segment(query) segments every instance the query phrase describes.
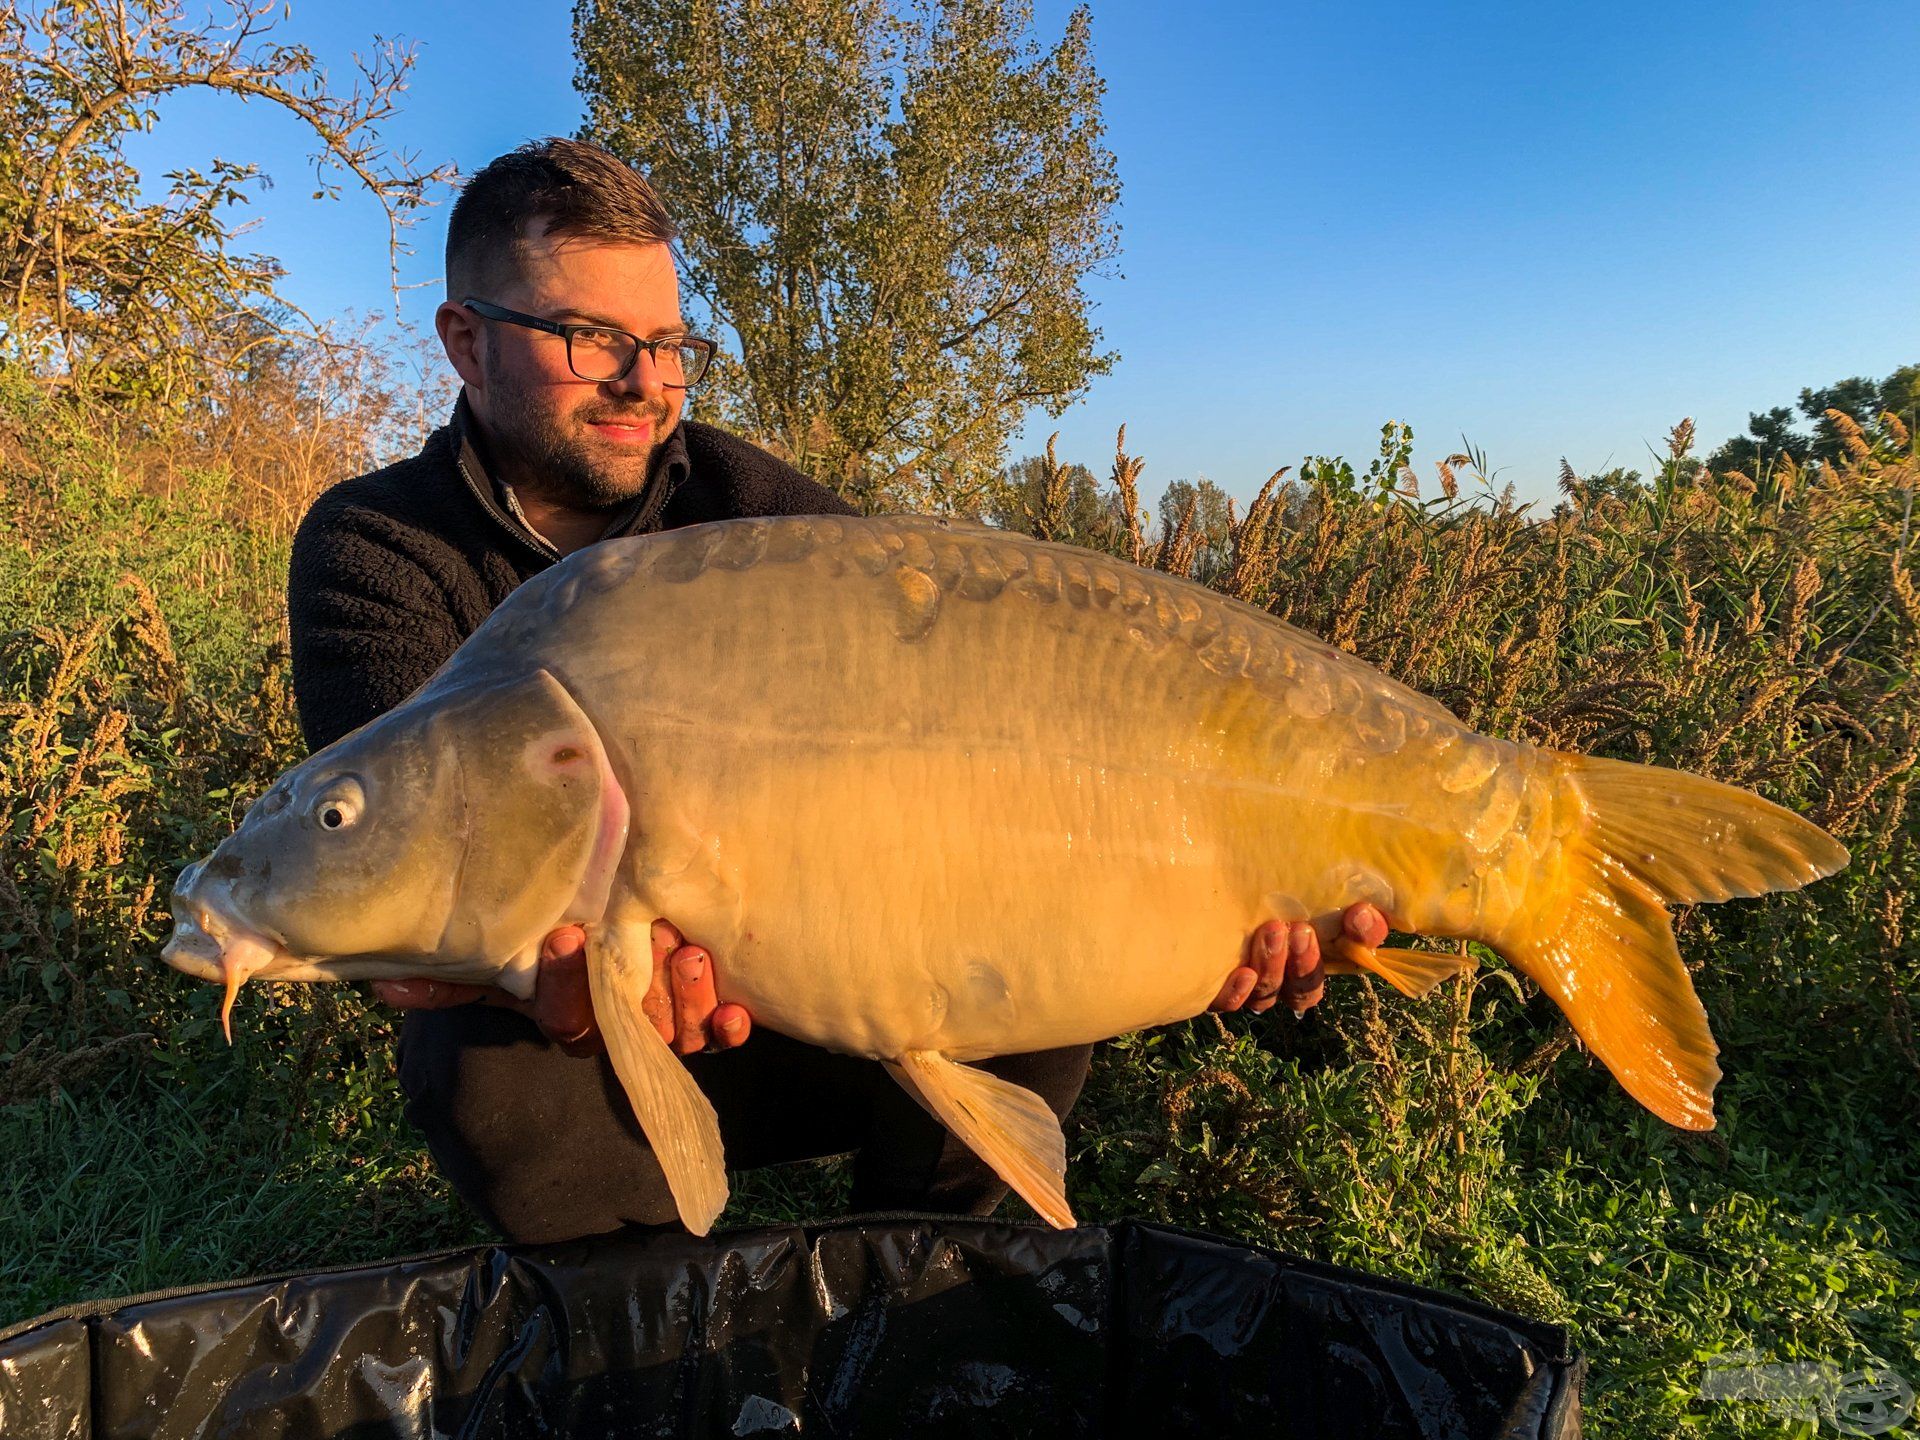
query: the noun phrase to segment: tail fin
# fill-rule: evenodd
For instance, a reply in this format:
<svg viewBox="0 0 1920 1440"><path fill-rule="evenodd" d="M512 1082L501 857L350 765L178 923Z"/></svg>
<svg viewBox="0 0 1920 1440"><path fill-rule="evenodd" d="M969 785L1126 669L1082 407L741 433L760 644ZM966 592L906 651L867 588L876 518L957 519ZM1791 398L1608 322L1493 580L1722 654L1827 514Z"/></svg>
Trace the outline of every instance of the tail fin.
<svg viewBox="0 0 1920 1440"><path fill-rule="evenodd" d="M1674 1125L1700 1131L1714 1126L1711 1095L1720 1074L1706 1016L1678 954L1665 906L1796 889L1843 867L1848 852L1816 825L1747 791L1689 773L1569 754L1562 757L1589 810L1581 830L1569 838L1565 901L1558 910L1531 915L1525 929L1502 938L1497 947L1557 1002L1583 1040L1635 1099Z"/></svg>

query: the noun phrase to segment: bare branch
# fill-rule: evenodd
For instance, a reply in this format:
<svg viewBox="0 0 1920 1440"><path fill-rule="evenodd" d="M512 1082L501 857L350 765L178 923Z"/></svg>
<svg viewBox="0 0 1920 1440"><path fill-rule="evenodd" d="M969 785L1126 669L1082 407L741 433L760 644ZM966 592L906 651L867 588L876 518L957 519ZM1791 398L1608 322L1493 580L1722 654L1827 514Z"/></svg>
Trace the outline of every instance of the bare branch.
<svg viewBox="0 0 1920 1440"><path fill-rule="evenodd" d="M319 196L337 197L344 181L376 199L387 221L390 289L398 305L404 230L454 172L447 165L424 170L414 154L388 149L380 127L395 115L416 55L413 48L377 35L370 55L354 57L358 77L344 92L333 89L310 49L271 39L285 12L277 0L218 0L209 16L191 16L183 0L57 0L26 15L13 3L0 8L0 61L12 77L8 172L26 191L11 208L17 219L0 239L0 294L6 295L5 342L27 358L57 339L68 383L81 383L81 370L168 369L181 329L216 324L234 299L271 300L279 270L268 261L232 257L231 242L249 227L224 224L219 213L259 177L255 168L217 160L207 172L185 171L161 204L141 202L134 173L120 157L121 138L151 125L160 98L195 89L266 102L295 117L318 142L312 158ZM165 307L151 303L149 290L169 297ZM130 270L128 253L145 262Z"/></svg>

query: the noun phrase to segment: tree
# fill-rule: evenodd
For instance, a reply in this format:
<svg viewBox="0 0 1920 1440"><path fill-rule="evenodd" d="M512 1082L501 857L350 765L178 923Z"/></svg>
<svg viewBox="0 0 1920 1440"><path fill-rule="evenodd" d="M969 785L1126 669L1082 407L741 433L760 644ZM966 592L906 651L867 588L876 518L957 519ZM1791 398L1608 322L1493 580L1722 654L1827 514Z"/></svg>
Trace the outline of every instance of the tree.
<svg viewBox="0 0 1920 1440"><path fill-rule="evenodd" d="M1231 539L1234 517L1229 495L1216 484L1203 476L1196 481L1180 480L1171 481L1158 502L1162 544L1170 554L1179 554L1184 561L1190 552L1191 560L1177 568L1205 582L1224 571L1231 561Z"/></svg>
<svg viewBox="0 0 1920 1440"><path fill-rule="evenodd" d="M1381 428L1378 456L1369 462L1365 474L1357 474L1344 456L1309 456L1302 461L1299 481L1308 488L1326 493L1337 504L1370 503L1385 506L1398 500L1412 500L1418 495L1418 483L1412 468L1413 433L1409 424L1389 419Z"/></svg>
<svg viewBox="0 0 1920 1440"><path fill-rule="evenodd" d="M1573 513L1585 516L1614 503L1626 501L1645 492L1640 471L1617 467L1581 476L1563 456L1560 463L1559 489L1566 499L1555 507L1555 514Z"/></svg>
<svg viewBox="0 0 1920 1440"><path fill-rule="evenodd" d="M1812 456L1816 460L1839 464L1846 458L1849 449L1842 429L1827 413L1836 410L1852 418L1861 427L1869 444L1878 448L1891 444L1900 449L1881 417L1892 412L1911 436L1920 413L1920 364L1901 367L1881 382L1857 376L1820 389L1803 389L1798 400L1801 411L1813 424Z"/></svg>
<svg viewBox="0 0 1920 1440"><path fill-rule="evenodd" d="M111 397L190 392L205 376L207 355L222 355L283 329L290 310L273 294L280 268L269 258L237 253L222 213L262 178L251 165L222 159L168 176L172 189L159 203L140 199L139 177L121 153L125 136L154 126L161 98L185 90L209 90L282 108L303 123L318 141L316 198L356 183L384 206L396 264L402 229L448 169L420 172L411 157L388 152L379 134L412 65L411 53L391 42L379 43L350 92L336 91L308 49L268 39L284 12L279 0L216 0L213 14L192 21L182 0L54 0L34 7L0 2L0 354L44 381Z"/></svg>
<svg viewBox="0 0 1920 1440"><path fill-rule="evenodd" d="M1900 421L1910 436L1920 435L1920 364L1901 366L1881 382L1877 399L1882 415L1890 414Z"/></svg>
<svg viewBox="0 0 1920 1440"><path fill-rule="evenodd" d="M1059 462L1055 449L1057 434L1049 440L1046 454L1024 456L1006 469L1001 486L985 508L985 515L995 524L1043 539L1096 546L1113 519L1093 473L1082 464Z"/></svg>
<svg viewBox="0 0 1920 1440"><path fill-rule="evenodd" d="M1000 478L1007 436L1030 406L1057 414L1108 366L1082 285L1115 255L1118 180L1102 138L1101 83L1091 64L1088 12L1076 9L1051 49L1035 43L1028 0L924 0L908 9L884 0L577 0L574 20L587 134L645 170L679 225L693 319L720 332L732 352L702 392L703 407L864 504L975 511Z"/></svg>
<svg viewBox="0 0 1920 1440"><path fill-rule="evenodd" d="M1905 450L1907 442L1899 437L1903 429L1909 438L1920 431L1920 364L1899 367L1882 381L1856 376L1820 388L1802 388L1798 403L1799 414L1812 424L1812 434L1794 428L1794 411L1781 405L1749 416L1748 434L1730 439L1711 454L1706 465L1715 473L1738 471L1757 481L1787 457L1797 466L1822 462L1841 464L1848 454L1847 435L1827 412L1840 411L1858 425L1867 444L1873 449ZM1885 415L1892 415L1899 425L1886 424Z"/></svg>
<svg viewBox="0 0 1920 1440"><path fill-rule="evenodd" d="M1864 426L1876 422L1881 408L1878 402L1879 383L1866 377L1855 376L1821 388L1804 388L1800 394L1798 407L1814 428L1810 451L1815 460L1838 464L1843 460L1847 452L1841 430L1826 412L1836 409Z"/></svg>
<svg viewBox="0 0 1920 1440"><path fill-rule="evenodd" d="M1793 428L1793 411L1786 407L1774 407L1767 412L1750 414L1748 434L1725 441L1708 459L1709 468L1717 474L1738 470L1753 480L1764 475L1785 456L1797 465L1805 462L1811 449L1811 441Z"/></svg>

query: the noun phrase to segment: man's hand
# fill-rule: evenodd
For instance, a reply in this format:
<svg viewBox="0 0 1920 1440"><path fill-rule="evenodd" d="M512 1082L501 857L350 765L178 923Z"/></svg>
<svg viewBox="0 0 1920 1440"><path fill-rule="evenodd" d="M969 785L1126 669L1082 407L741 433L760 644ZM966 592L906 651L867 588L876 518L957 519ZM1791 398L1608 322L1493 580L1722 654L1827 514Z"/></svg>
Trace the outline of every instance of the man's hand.
<svg viewBox="0 0 1920 1440"><path fill-rule="evenodd" d="M1324 967L1317 935L1310 923L1273 920L1261 925L1250 938L1244 963L1231 973L1209 1008L1214 1011L1236 1011L1244 1006L1261 1014L1283 999L1296 1015L1322 1000L1324 993ZM1361 902L1349 907L1342 915L1342 938L1363 946L1378 947L1388 936L1389 926L1381 912L1369 903Z"/></svg>
<svg viewBox="0 0 1920 1440"><path fill-rule="evenodd" d="M703 947L687 944L677 928L664 919L655 919L650 930L654 977L642 1008L659 1033L679 1055L695 1054L709 1047L732 1048L747 1040L751 1024L747 1009L737 1004L720 1005L717 1000L713 960Z"/></svg>
<svg viewBox="0 0 1920 1440"><path fill-rule="evenodd" d="M566 925L550 933L543 942L533 998L524 1001L495 987L422 979L373 981L374 993L384 1002L399 1008L442 1008L471 1003L483 1003L516 1010L530 1017L547 1038L572 1056L590 1056L606 1048L593 1014L587 974L584 930ZM709 1047L729 1049L747 1040L752 1024L744 1006L717 1003L712 958L703 947L686 944L677 929L665 920L656 920L652 928L654 979L642 1009L675 1052L691 1055Z"/></svg>

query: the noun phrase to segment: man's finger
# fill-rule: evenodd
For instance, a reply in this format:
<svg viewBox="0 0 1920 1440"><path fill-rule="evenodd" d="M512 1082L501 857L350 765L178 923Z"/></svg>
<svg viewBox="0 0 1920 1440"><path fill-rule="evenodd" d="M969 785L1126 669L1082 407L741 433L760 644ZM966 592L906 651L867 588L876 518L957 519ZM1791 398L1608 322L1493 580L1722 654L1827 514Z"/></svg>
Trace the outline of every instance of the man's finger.
<svg viewBox="0 0 1920 1440"><path fill-rule="evenodd" d="M682 1056L697 1053L706 1048L710 1039L708 1025L718 1005L711 958L703 948L690 945L679 948L671 958L671 986L673 994L675 1027L674 1047Z"/></svg>
<svg viewBox="0 0 1920 1440"><path fill-rule="evenodd" d="M551 931L543 940L540 959L544 964L559 960L578 959L584 962L586 946L586 938L584 928L578 925L566 925Z"/></svg>
<svg viewBox="0 0 1920 1440"><path fill-rule="evenodd" d="M653 974L649 988L642 1002L642 1011L670 1047L674 1042L675 1022L672 991L669 975L669 961L674 951L684 945L684 939L675 926L663 919L655 919L650 929Z"/></svg>
<svg viewBox="0 0 1920 1440"><path fill-rule="evenodd" d="M1342 913L1343 932L1357 943L1373 948L1381 946L1388 937L1390 926L1382 912L1370 902L1359 902L1350 906Z"/></svg>
<svg viewBox="0 0 1920 1440"><path fill-rule="evenodd" d="M1259 978L1258 971L1242 965L1232 972L1208 1008L1213 1011L1236 1011L1242 1007L1252 993Z"/></svg>
<svg viewBox="0 0 1920 1440"><path fill-rule="evenodd" d="M751 1032L751 1016L744 1006L733 1003L720 1005L715 1011L711 1025L714 1043L719 1049L731 1049L745 1042Z"/></svg>
<svg viewBox="0 0 1920 1440"><path fill-rule="evenodd" d="M1278 994L1297 1015L1318 1002L1323 997L1325 968L1316 932L1310 923L1298 922L1289 928L1286 952L1285 977Z"/></svg>
<svg viewBox="0 0 1920 1440"><path fill-rule="evenodd" d="M531 1013L542 1032L570 1055L596 1054L603 1046L595 1020L586 963L584 932L577 927L564 927L550 934L543 944L536 989Z"/></svg>
<svg viewBox="0 0 1920 1440"><path fill-rule="evenodd" d="M1279 992L1288 975L1289 937L1292 927L1285 922L1276 920L1265 923L1255 932L1254 961L1259 977L1251 992L1251 999L1256 1002L1272 1000Z"/></svg>

